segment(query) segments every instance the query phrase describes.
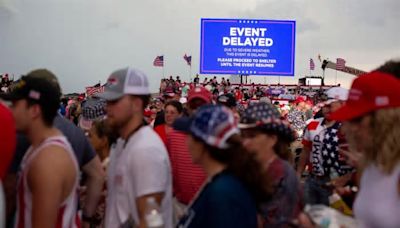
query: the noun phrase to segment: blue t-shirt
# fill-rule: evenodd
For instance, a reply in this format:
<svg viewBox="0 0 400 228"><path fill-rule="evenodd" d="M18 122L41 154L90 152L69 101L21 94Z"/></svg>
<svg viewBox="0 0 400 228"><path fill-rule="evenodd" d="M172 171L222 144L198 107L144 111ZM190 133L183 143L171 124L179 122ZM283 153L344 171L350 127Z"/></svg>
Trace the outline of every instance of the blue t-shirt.
<svg viewBox="0 0 400 228"><path fill-rule="evenodd" d="M202 190L198 197L187 211L184 217L180 221L177 227L189 227L193 228L197 227L201 228L205 227L209 228L216 227L257 227L257 211L255 201L242 183L234 176L227 171L223 171L215 176L213 178Z"/></svg>

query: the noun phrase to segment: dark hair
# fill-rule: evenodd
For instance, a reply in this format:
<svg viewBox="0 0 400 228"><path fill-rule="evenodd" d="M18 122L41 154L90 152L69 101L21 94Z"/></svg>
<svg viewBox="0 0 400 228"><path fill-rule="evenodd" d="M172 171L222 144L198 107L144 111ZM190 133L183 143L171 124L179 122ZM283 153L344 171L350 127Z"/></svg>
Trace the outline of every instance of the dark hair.
<svg viewBox="0 0 400 228"><path fill-rule="evenodd" d="M277 140L276 144L273 147L275 153L282 159L287 161L292 162L293 157L290 149L291 140L286 137L285 137L278 132L272 130L268 130L263 128L259 128L255 130L257 130L262 133L265 134L270 135L268 136L276 135L278 139Z"/></svg>
<svg viewBox="0 0 400 228"><path fill-rule="evenodd" d="M118 136L112 129L108 124L106 124L105 120L95 120L92 125L94 128L97 134L100 138L105 137L107 137L109 145L111 145L117 141Z"/></svg>
<svg viewBox="0 0 400 228"><path fill-rule="evenodd" d="M281 139L278 134L278 139L276 143L273 148L276 154L282 159L290 162L291 164L293 158L292 151L291 153L290 146L290 142L287 140Z"/></svg>
<svg viewBox="0 0 400 228"><path fill-rule="evenodd" d="M164 107L166 108L167 106L171 106L175 107L179 114L181 114L183 111L183 107L181 103L179 101L175 100L170 100L172 101L167 102Z"/></svg>
<svg viewBox="0 0 400 228"><path fill-rule="evenodd" d="M376 70L384 73L390 74L394 76L399 79L400 79L400 61L397 61L391 60L386 62L381 66L376 69Z"/></svg>
<svg viewBox="0 0 400 228"><path fill-rule="evenodd" d="M32 99L27 98L27 103L29 107L34 105L35 104L39 105L39 106L41 110L43 123L48 127L51 127L53 124L55 116L56 118L57 112L60 106L59 101L56 103L57 102L53 100L57 99L53 97L53 99L51 99L55 102L50 102L47 104L43 104L43 102L38 102Z"/></svg>
<svg viewBox="0 0 400 228"><path fill-rule="evenodd" d="M207 145L203 140L193 135L194 140L202 142L212 159L227 165L227 171L228 171L242 181L248 189L259 206L264 202L270 200L273 190L272 183L269 178L262 169L262 165L257 161L254 154L249 152L243 147L242 142L240 135L236 134L227 139L227 143L231 146L227 149L221 149Z"/></svg>

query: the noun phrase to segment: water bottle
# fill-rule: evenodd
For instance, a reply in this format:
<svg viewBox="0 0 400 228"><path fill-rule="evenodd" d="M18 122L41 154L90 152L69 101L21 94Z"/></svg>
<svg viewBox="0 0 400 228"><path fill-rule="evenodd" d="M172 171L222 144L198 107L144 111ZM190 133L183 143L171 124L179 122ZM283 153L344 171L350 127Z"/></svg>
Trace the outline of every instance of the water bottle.
<svg viewBox="0 0 400 228"><path fill-rule="evenodd" d="M154 197L149 197L146 202L145 219L146 223L148 228L162 228L164 227L164 223L162 214L159 206Z"/></svg>

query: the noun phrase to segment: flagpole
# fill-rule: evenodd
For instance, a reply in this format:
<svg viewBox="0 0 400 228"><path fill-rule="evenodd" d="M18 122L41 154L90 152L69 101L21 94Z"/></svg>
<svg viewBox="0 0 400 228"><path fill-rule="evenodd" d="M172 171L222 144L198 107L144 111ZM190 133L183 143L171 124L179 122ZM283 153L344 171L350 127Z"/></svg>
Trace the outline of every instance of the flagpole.
<svg viewBox="0 0 400 228"><path fill-rule="evenodd" d="M163 72L163 77L165 80L165 64L166 66L165 62L166 64L166 59L164 53L163 55L163 64L162 68Z"/></svg>
<svg viewBox="0 0 400 228"><path fill-rule="evenodd" d="M193 66L189 65L189 81L190 79L189 83L193 82L192 81L191 75L192 71L192 67Z"/></svg>

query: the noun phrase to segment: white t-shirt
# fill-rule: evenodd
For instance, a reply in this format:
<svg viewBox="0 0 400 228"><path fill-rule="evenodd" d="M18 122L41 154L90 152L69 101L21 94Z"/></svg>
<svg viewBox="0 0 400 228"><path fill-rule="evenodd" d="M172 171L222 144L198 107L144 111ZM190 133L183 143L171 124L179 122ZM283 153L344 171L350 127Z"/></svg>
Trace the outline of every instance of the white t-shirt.
<svg viewBox="0 0 400 228"><path fill-rule="evenodd" d="M398 228L400 225L400 196L398 190L398 185L400 177L400 163L394 169L391 174L386 174L375 165L368 165L363 172L360 183L360 190L357 195L353 208L355 216L359 224L359 227L366 228L384 227L387 228Z"/></svg>
<svg viewBox="0 0 400 228"><path fill-rule="evenodd" d="M324 136L327 128L324 124L324 118L318 118L312 120L308 123L306 128L304 132L303 139L302 141L303 145L311 147L311 152L309 157L312 167L311 174L318 176L324 176L324 170L322 164L323 163L322 156L322 149Z"/></svg>
<svg viewBox="0 0 400 228"><path fill-rule="evenodd" d="M120 137L112 147L110 157L110 162L108 168L108 178L107 185L108 189L105 222L105 227L118 227L129 219L133 219L137 226L139 223L139 217L136 202L136 198L149 194L163 192L164 197L160 206L163 214L165 228L172 227L172 181L170 164L167 152L165 147L159 136L148 126L144 126L131 136L125 146L125 141Z"/></svg>

